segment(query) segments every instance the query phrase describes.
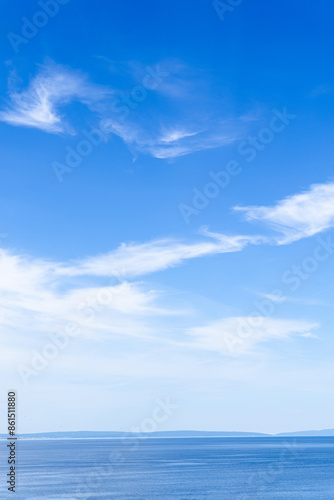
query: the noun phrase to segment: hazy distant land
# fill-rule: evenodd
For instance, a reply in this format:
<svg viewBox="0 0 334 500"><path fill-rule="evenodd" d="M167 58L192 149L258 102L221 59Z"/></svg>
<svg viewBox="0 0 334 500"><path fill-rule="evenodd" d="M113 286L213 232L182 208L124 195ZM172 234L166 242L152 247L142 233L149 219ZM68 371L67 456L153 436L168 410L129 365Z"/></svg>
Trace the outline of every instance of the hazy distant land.
<svg viewBox="0 0 334 500"><path fill-rule="evenodd" d="M146 433L117 432L115 431L76 431L36 433L17 434L17 438L34 439L67 439L118 438L144 437L147 438L176 438L199 437L222 437L241 438L252 437L256 438L267 437L334 437L334 429L328 429L324 430L316 430L300 431L274 434L270 434L251 432L238 432L206 431L161 431ZM1 440L8 437L4 434L0 434Z"/></svg>

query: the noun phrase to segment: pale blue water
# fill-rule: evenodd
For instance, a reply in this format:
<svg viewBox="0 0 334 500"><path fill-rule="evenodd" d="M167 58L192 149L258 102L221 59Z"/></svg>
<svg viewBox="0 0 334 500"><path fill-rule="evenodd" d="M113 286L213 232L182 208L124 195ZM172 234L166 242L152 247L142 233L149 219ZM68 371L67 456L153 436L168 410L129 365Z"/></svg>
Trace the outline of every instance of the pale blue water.
<svg viewBox="0 0 334 500"><path fill-rule="evenodd" d="M68 440L18 441L19 459L17 493L7 492L5 484L7 471L5 441L0 441L1 500L6 498L30 500L36 499L59 500L89 499L146 500L168 499L173 500L223 500L227 499L246 500L255 499L278 500L283 499L334 500L334 438L196 438L178 439L169 438L165 439L125 440L108 439L94 440Z"/></svg>

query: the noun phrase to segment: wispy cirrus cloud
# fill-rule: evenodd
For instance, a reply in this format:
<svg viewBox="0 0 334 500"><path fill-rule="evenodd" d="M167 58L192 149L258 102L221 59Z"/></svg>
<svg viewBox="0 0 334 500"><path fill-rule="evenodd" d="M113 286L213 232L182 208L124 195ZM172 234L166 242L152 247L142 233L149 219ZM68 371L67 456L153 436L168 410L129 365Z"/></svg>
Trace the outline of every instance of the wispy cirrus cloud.
<svg viewBox="0 0 334 500"><path fill-rule="evenodd" d="M76 324L81 338L89 338L99 342L116 336L143 339L154 339L155 331L153 325L156 318L173 316L186 313L176 308L172 309L162 304L160 292L138 282L117 281L107 285L100 285L98 279L70 281L67 276L59 275L56 270L63 264L56 262L50 262L39 259L35 259L2 250L0 254L0 271L2 275L0 286L0 320L2 341L4 345L11 345L13 340L20 345L28 346L33 338L35 342L51 333L61 333L69 322Z"/></svg>
<svg viewBox="0 0 334 500"><path fill-rule="evenodd" d="M167 141L164 135L156 137L155 141L150 138L140 137L135 143L136 148L141 152L148 154L156 158L163 159L171 159L187 155L196 152L226 146L234 142L240 138L239 133L233 130L230 124L224 131L224 127L218 125L215 131L209 130L197 132L193 132L191 128L183 130L181 135L179 126L171 127Z"/></svg>
<svg viewBox="0 0 334 500"><path fill-rule="evenodd" d="M317 338L312 332L320 325L306 321L258 317L231 317L208 323L203 326L196 327L189 329L187 333L194 339L194 343L199 349L217 351L226 355L231 355L244 354L252 352L256 346L270 341L279 340L286 340L295 336Z"/></svg>
<svg viewBox="0 0 334 500"><path fill-rule="evenodd" d="M247 244L258 243L257 237L239 236L227 236L203 230L203 240L195 242L182 242L171 239L157 240L139 244L124 244L107 254L99 256L94 256L72 262L62 262L43 259L37 259L5 250L0 250L0 271L2 278L0 284L0 322L5 340L5 346L9 348L12 340L28 346L32 338L39 339L53 332L62 332L67 322L73 322L80 331L80 337L98 341L106 340L112 337L124 338L129 337L153 342L175 343L175 339L171 338L171 331L180 329L179 323L172 325L172 317L183 317L183 322L190 313L186 308L175 306L171 307L163 292L132 280L150 273L164 270L183 263L190 259L207 257L211 255L241 251ZM178 341L176 344L191 347L187 342Z"/></svg>
<svg viewBox="0 0 334 500"><path fill-rule="evenodd" d="M167 377L175 377L175 369L187 376L186 366L198 365L198 369L208 378L207 361L203 363L202 354L224 356L227 363L243 361L259 353L265 343L297 338L307 344L315 337L316 324L304 321L269 318L228 317L207 323L209 310L205 300L198 301L199 307L193 306L193 294L166 293L157 286L153 287L137 278L155 272L162 271L193 259L243 250L248 245L266 242L262 237L228 236L203 230L203 238L193 242L167 239L125 244L106 254L68 262L39 259L6 250L0 250L0 333L2 349L0 372L16 374L25 383L36 380L36 376L47 368L65 380L81 380L92 375L86 371L94 359L94 377L105 384L115 371L121 376L124 364L131 363L132 377L138 369L141 377L149 372L156 378L162 378L162 366ZM165 362L167 350L173 365L172 372ZM245 336L245 326L254 325L254 318L256 323ZM230 380L231 372L226 370L226 380ZM128 365L125 376L129 376Z"/></svg>
<svg viewBox="0 0 334 500"><path fill-rule="evenodd" d="M0 248L0 270L2 278L0 284L0 291L17 291L30 293L31 288L37 290L47 283L51 290L56 287L57 281L62 277L70 279L76 276L108 277L118 279L133 278L164 270L181 264L191 259L200 258L214 255L241 251L249 244L259 244L265 240L259 236L237 235L226 235L209 231L207 228L203 227L200 232L203 239L193 242L187 242L174 239L160 239L142 243L123 243L117 248L108 253L76 260L68 263L42 259L34 259L27 256L16 254Z"/></svg>
<svg viewBox="0 0 334 500"><path fill-rule="evenodd" d="M37 73L23 90L14 74L10 79L6 106L0 112L0 120L11 125L36 128L48 133L64 133L75 134L75 130L71 122L71 110L65 107L76 101L85 105L92 113L91 121L105 132L120 137L135 157L138 153L146 154L160 159L172 159L199 151L226 146L241 138L248 126L243 116L237 117L233 115L225 97L212 97L211 81L210 76L200 69L194 69L179 61L168 59L152 67L136 62L132 62L113 65L108 87L91 83L88 76L78 71L50 62L40 66Z"/></svg>
<svg viewBox="0 0 334 500"><path fill-rule="evenodd" d="M324 301L314 297L298 297L288 296L281 294L276 295L272 293L266 293L256 292L256 295L263 297L271 301L271 302L280 304L285 303L293 303L302 305L313 306L329 306L330 304Z"/></svg>
<svg viewBox="0 0 334 500"><path fill-rule="evenodd" d="M11 349L13 342L28 347L33 339L40 342L46 335L62 332L69 321L78 327L80 337L98 342L131 337L138 340L169 344L184 349L215 351L224 355L252 353L255 346L271 340L283 340L294 336L313 337L318 324L296 320L278 320L274 318L228 317L207 323L203 326L195 326L198 320L191 311L181 307L171 307L163 292L149 287L144 283L121 281L108 285L100 285L101 278L111 278L113 271L116 276L137 276L164 269L193 258L240 250L248 242L242 237L232 240L220 235L214 235L217 241L192 244L176 244L166 240L140 245L121 246L113 253L68 265L64 263L31 258L2 250L0 254L0 270L2 277L0 288L0 323L5 348Z"/></svg>
<svg viewBox="0 0 334 500"><path fill-rule="evenodd" d="M180 241L169 239L155 240L145 243L139 244L133 243L127 244L123 244L112 252L96 257L92 257L78 261L74 265L60 266L58 272L69 276L82 275L107 276L135 277L163 270L180 264L190 259L198 258L213 255L240 251L250 244L258 244L264 241L263 237L255 236L241 236L243 235L230 236L211 232L204 228L201 233L208 238L205 240L193 243L187 243Z"/></svg>
<svg viewBox="0 0 334 500"><path fill-rule="evenodd" d="M277 239L279 244L287 244L306 237L312 236L334 226L334 182L311 185L309 189L301 193L287 197L280 201L275 205L267 207L263 206L234 207L235 210L245 212L247 221L259 221L268 225L283 235Z"/></svg>
<svg viewBox="0 0 334 500"><path fill-rule="evenodd" d="M122 111L125 106L115 107L116 113L106 113L101 119L100 127L104 130L121 138L131 151L150 155L156 158L163 159L174 158L190 154L194 152L228 145L240 139L245 128L245 120L230 117L223 119L216 111L203 113L195 110L198 103L189 104L188 100L178 105L182 108L174 111L171 106L166 108L166 103L158 107L148 102L143 103L142 108L146 111L141 113L140 109L130 112L124 116L116 114ZM201 99L194 97L195 102Z"/></svg>
<svg viewBox="0 0 334 500"><path fill-rule="evenodd" d="M17 81L13 76L10 80L9 97L7 101L7 106L0 113L0 120L15 126L23 126L36 128L49 133L58 133L62 132L73 133L73 129L68 125L61 111L62 107L74 101L78 101L89 107L94 107L96 103L106 98L110 94L110 90L98 85L93 84L88 81L88 77L78 71L74 71L53 63L48 63L39 67L38 73L24 90L17 90Z"/></svg>
<svg viewBox="0 0 334 500"><path fill-rule="evenodd" d="M168 59L163 61L158 65L164 76L160 78L156 86L142 102L131 101L131 91L120 92L115 102L118 106L113 106L114 113L109 113L101 119L101 127L120 137L131 151L147 154L160 159L170 159L190 154L194 152L228 145L241 138L247 128L247 124L243 116L235 117L230 109L229 100L226 96L215 98L210 76L204 70L192 68L178 60ZM136 84L145 81L145 66L131 63L131 70ZM137 84L134 89L138 88Z"/></svg>

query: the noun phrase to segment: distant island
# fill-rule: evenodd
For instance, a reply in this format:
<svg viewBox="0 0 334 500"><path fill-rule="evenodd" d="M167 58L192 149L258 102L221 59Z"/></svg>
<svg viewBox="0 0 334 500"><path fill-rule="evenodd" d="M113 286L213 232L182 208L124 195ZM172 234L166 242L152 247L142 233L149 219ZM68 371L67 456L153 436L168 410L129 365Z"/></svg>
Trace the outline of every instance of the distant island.
<svg viewBox="0 0 334 500"><path fill-rule="evenodd" d="M86 439L129 438L133 437L150 438L182 438L201 437L206 438L215 437L238 438L285 437L334 437L334 429L328 429L324 430L315 430L291 432L275 434L268 434L252 432L234 432L212 431L161 431L146 433L138 433L110 431L73 431L57 432L35 433L18 434L16 437L26 439ZM0 440L8 437L4 434L0 434Z"/></svg>

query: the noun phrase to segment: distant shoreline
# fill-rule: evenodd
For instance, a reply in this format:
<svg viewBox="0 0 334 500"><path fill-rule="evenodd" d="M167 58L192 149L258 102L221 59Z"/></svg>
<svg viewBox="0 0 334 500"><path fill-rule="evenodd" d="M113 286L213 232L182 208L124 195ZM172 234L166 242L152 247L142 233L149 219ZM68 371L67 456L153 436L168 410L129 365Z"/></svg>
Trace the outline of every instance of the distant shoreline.
<svg viewBox="0 0 334 500"><path fill-rule="evenodd" d="M300 431L287 433L271 434L244 432L203 431L165 431L146 433L139 433L108 431L80 431L33 433L29 433L17 434L16 437L23 440L59 440L98 439L150 439L173 438L273 438L296 437L334 437L334 429L328 429L317 431ZM0 433L0 440L7 440L7 435Z"/></svg>

